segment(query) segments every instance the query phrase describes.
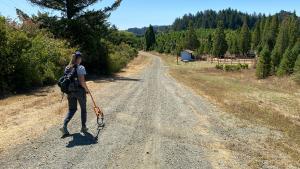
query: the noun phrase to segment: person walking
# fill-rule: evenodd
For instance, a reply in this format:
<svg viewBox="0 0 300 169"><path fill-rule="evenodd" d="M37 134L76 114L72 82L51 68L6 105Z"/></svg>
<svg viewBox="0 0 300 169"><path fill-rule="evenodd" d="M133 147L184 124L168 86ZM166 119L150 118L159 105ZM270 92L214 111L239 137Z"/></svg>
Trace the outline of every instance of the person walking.
<svg viewBox="0 0 300 169"><path fill-rule="evenodd" d="M64 120L63 128L59 128L63 135L69 135L68 126L68 124L75 114L77 110L77 102L79 103L81 110L81 121L82 127L80 131L84 133L88 131L88 129L86 125L87 118L87 114L86 105L87 99L86 95L89 94L89 90L86 84L85 78L86 74L85 66L81 65L82 59L82 54L78 51L72 55L72 58L69 64L65 69L65 74L72 72L70 71L74 71L69 88L70 92L67 97L68 99L68 112Z"/></svg>

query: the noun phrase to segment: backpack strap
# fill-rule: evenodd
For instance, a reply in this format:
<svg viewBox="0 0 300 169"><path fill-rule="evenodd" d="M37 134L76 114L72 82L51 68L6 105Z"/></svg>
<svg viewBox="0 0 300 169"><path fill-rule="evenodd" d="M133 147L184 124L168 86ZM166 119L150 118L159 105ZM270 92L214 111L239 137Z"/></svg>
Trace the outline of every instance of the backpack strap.
<svg viewBox="0 0 300 169"><path fill-rule="evenodd" d="M78 65L77 64L73 66L74 70L74 75L78 77L78 75L77 71Z"/></svg>

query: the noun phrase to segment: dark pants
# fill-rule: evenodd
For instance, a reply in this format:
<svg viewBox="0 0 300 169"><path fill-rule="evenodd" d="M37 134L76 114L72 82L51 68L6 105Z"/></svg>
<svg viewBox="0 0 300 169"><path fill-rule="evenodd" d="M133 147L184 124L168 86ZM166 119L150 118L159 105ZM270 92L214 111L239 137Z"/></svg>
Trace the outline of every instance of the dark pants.
<svg viewBox="0 0 300 169"><path fill-rule="evenodd" d="M77 110L77 101L78 101L81 108L81 117L82 127L86 127L87 116L86 105L87 100L86 97L86 93L84 89L80 88L77 92L73 92L69 94L68 95L68 99L69 111L64 121L64 126L67 126L69 122L73 117L75 114Z"/></svg>

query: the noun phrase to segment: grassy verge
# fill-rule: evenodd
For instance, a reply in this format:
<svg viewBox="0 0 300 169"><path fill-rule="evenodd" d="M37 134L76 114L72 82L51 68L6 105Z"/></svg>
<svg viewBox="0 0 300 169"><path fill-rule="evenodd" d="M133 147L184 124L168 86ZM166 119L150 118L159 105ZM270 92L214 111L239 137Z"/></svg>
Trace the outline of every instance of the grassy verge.
<svg viewBox="0 0 300 169"><path fill-rule="evenodd" d="M252 69L235 72L226 72L216 69L215 65L204 61L200 62L180 63L177 66L175 56L159 55L170 68L170 74L179 81L195 90L199 94L206 97L216 104L217 104L227 112L231 113L240 118L245 119L251 122L269 127L270 128L282 131L286 136L281 142L271 143L276 147L289 154L293 159L299 160L300 154L299 150L300 146L300 88L291 78L287 77L281 78L271 77L265 80L257 80L255 77L255 70Z"/></svg>

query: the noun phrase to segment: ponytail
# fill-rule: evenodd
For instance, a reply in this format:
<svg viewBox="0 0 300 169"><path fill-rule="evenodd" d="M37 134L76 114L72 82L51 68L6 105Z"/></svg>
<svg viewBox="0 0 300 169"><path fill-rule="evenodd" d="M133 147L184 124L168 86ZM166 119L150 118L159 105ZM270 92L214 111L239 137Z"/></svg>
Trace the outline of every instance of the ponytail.
<svg viewBox="0 0 300 169"><path fill-rule="evenodd" d="M76 63L77 58L75 54L72 54L71 60L70 61L68 67L69 68L73 67Z"/></svg>

